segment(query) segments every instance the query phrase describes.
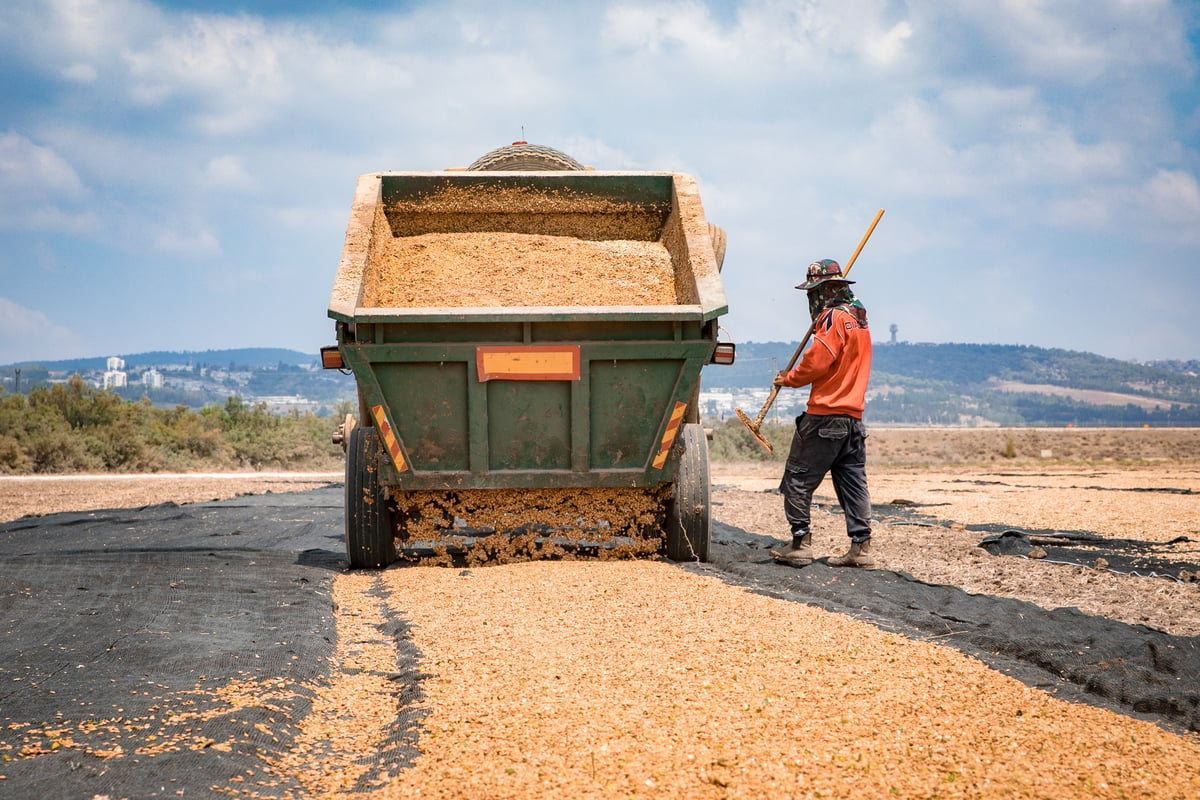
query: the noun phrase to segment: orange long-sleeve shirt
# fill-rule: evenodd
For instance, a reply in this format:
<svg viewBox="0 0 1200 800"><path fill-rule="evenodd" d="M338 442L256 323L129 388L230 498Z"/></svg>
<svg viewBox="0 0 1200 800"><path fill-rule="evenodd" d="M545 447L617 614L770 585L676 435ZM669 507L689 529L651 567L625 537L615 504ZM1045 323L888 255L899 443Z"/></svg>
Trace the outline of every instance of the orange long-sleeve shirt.
<svg viewBox="0 0 1200 800"><path fill-rule="evenodd" d="M869 329L843 308L835 307L821 312L814 326L813 341L800 360L785 376L783 384L794 388L812 384L806 412L821 415L844 414L861 420L863 414L872 356L872 343Z"/></svg>

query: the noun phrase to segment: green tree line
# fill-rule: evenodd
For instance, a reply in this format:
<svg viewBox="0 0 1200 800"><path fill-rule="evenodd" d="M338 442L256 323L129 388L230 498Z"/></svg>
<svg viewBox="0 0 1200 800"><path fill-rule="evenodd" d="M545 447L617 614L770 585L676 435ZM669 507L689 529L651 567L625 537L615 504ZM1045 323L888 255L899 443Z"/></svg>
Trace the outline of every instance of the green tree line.
<svg viewBox="0 0 1200 800"><path fill-rule="evenodd" d="M263 405L249 405L238 397L231 397L222 405L213 404L196 411L181 406L171 409L156 408L148 400L128 401L111 392L95 389L76 376L65 384L37 387L26 394L0 394L0 473L130 472L226 470L338 470L344 462L340 447L331 443L332 419L308 414L274 415Z"/></svg>
<svg viewBox="0 0 1200 800"><path fill-rule="evenodd" d="M999 380L1136 394L1183 404L1200 403L1200 377L1189 371L1117 360L1083 352L1018 345L877 343L873 355L873 373L927 382L975 394L986 393L992 381ZM760 386L769 386L774 372L785 366L797 344L780 342L752 343L739 345L737 359L733 365L706 369L702 377L704 388ZM872 384L879 383L873 374Z"/></svg>

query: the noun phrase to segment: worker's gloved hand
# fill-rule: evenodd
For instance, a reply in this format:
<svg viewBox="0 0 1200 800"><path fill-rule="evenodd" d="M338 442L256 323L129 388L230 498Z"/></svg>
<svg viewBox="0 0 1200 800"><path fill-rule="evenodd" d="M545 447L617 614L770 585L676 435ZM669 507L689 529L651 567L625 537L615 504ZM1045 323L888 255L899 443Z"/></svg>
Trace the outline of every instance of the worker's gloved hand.
<svg viewBox="0 0 1200 800"><path fill-rule="evenodd" d="M775 386L785 386L786 371L779 371L772 381Z"/></svg>

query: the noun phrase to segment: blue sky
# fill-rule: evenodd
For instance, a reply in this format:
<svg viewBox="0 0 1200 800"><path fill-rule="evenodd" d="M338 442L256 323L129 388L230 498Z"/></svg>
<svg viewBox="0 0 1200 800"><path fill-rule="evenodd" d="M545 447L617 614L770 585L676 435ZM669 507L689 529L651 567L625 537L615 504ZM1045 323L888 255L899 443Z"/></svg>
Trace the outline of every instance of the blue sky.
<svg viewBox="0 0 1200 800"><path fill-rule="evenodd" d="M5 0L0 21L0 363L146 352L277 345L311 352L334 341L326 310L356 178L367 171L457 168L517 138L555 147L598 169L680 171L696 175L708 218L729 234L724 280L731 311L722 321L734 341L796 340L808 326L803 297L791 288L815 258L847 260L879 207L887 213L854 269L878 341L896 324L901 341L1030 344L1139 360L1200 358L1200 3L1159 0L813 0L546 2L145 2L141 0Z"/></svg>

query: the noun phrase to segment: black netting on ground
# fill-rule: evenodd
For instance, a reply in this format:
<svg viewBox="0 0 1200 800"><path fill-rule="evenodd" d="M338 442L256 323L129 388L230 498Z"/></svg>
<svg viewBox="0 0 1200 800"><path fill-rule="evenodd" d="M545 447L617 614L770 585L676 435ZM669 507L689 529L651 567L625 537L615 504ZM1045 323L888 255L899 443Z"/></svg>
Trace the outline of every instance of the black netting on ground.
<svg viewBox="0 0 1200 800"><path fill-rule="evenodd" d="M1050 563L1085 566L1128 575L1164 578L1180 581L1200 576L1200 562L1192 560L1199 551L1189 537L1179 537L1168 542L1107 538L1084 532L1030 531L992 526L968 526L969 530L993 531L978 543L991 554L1043 559ZM1180 545L1188 546L1186 553L1175 550Z"/></svg>
<svg viewBox="0 0 1200 800"><path fill-rule="evenodd" d="M302 795L292 778L268 774L264 763L288 750L331 669L335 633L330 587L336 572L344 567L341 489L332 487L307 493L256 496L215 503L59 515L0 524L0 757L0 794L16 797L138 797L251 796ZM412 722L398 722L395 742L380 753L363 754L363 762L392 765L412 762ZM403 698L418 692L412 648L394 679ZM398 624L388 634L401 641L407 632Z"/></svg>

